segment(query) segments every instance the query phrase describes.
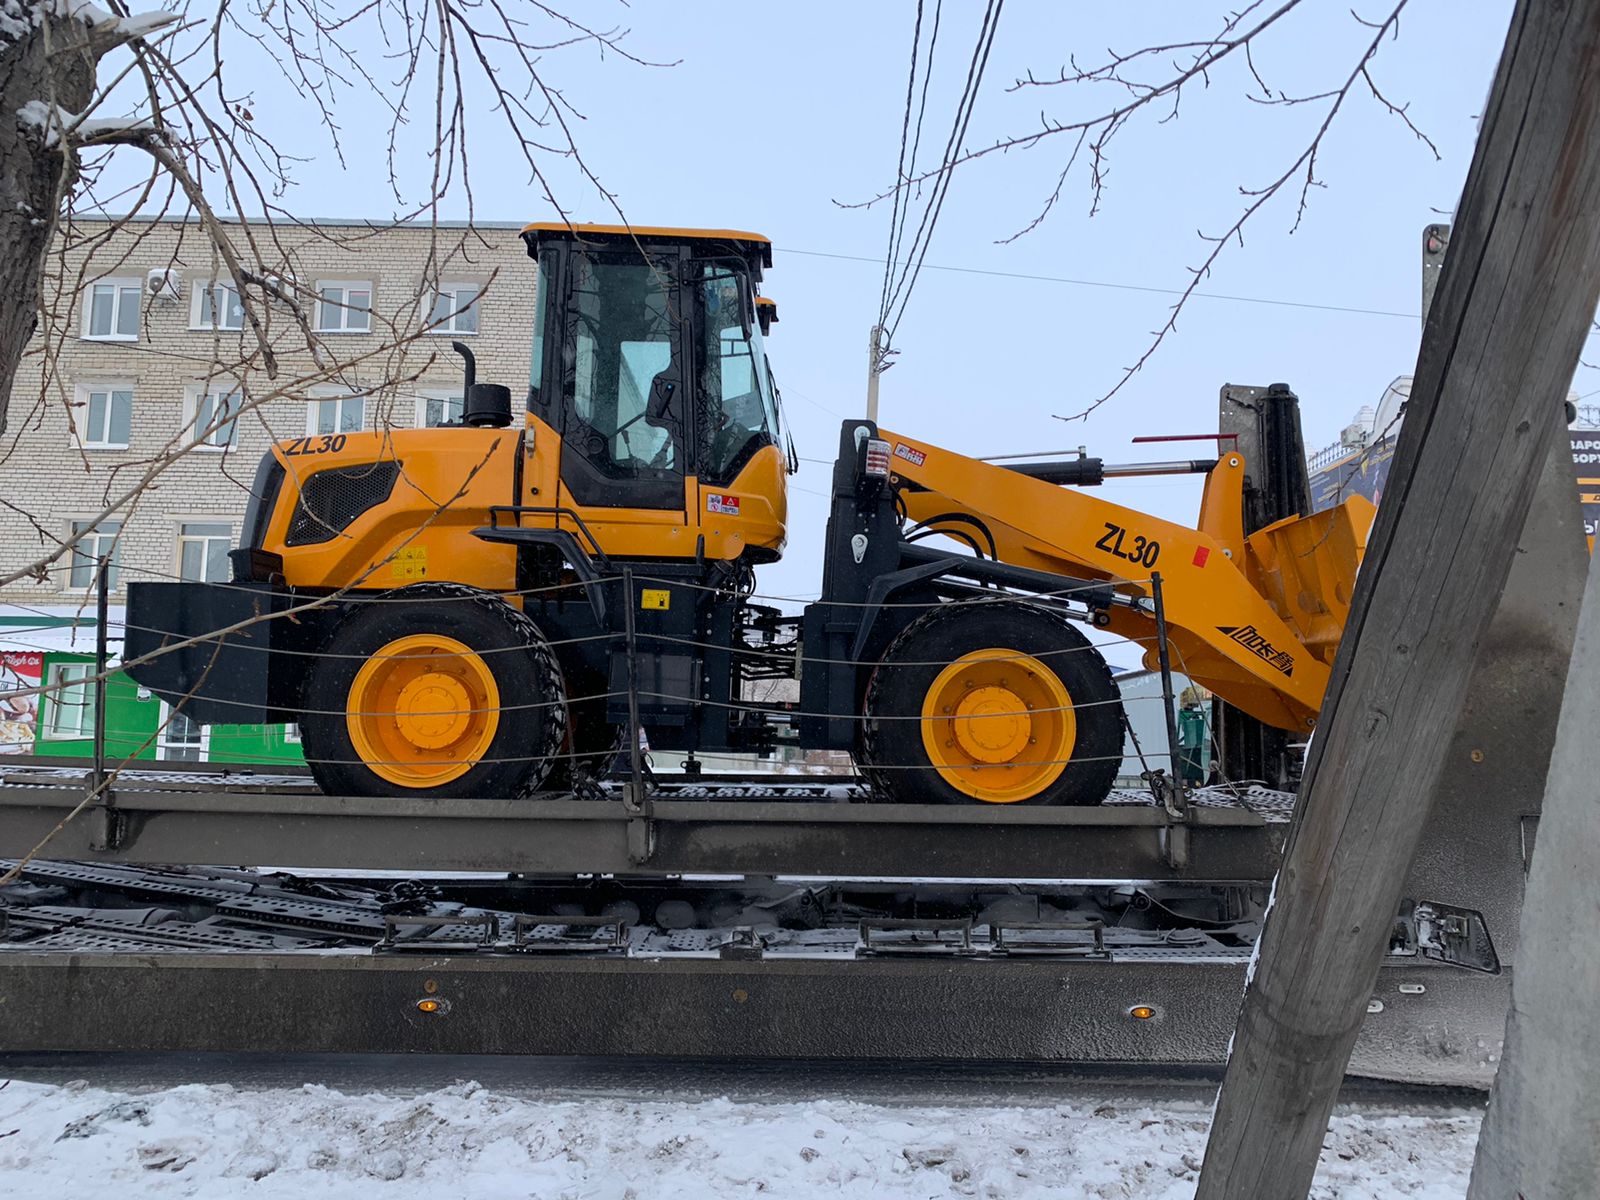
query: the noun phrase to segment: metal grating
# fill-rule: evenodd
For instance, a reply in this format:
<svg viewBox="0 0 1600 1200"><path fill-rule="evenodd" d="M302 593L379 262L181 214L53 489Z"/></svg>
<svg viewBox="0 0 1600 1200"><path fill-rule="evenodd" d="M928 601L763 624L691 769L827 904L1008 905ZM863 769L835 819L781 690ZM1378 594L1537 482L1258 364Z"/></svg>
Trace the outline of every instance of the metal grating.
<svg viewBox="0 0 1600 1200"><path fill-rule="evenodd" d="M391 460L354 467L322 470L311 475L304 481L285 539L285 545L292 547L324 543L332 540L362 514L387 500L391 494L399 474L399 464Z"/></svg>
<svg viewBox="0 0 1600 1200"><path fill-rule="evenodd" d="M374 908L296 900L279 895L269 896L231 896L217 907L218 914L277 925L293 926L364 937L381 937L386 930L383 915Z"/></svg>

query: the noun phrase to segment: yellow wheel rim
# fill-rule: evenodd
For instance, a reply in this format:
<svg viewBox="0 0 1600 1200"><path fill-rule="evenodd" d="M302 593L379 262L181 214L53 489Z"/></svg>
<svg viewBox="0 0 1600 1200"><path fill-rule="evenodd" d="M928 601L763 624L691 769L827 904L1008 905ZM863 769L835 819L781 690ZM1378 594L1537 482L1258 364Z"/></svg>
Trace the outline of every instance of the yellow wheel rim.
<svg viewBox="0 0 1600 1200"><path fill-rule="evenodd" d="M1014 803L1038 795L1061 775L1076 743L1076 721L1069 693L1057 675L1041 661L1011 649L983 648L961 656L943 669L926 691L922 709L921 733L929 761L949 785L976 799L991 803Z"/></svg>
<svg viewBox="0 0 1600 1200"><path fill-rule="evenodd" d="M488 752L499 726L500 690L486 661L468 646L444 635L420 634L397 639L380 648L358 671L348 692L347 729L354 750L371 771L387 782L409 788L427 788L450 782L467 772Z"/></svg>

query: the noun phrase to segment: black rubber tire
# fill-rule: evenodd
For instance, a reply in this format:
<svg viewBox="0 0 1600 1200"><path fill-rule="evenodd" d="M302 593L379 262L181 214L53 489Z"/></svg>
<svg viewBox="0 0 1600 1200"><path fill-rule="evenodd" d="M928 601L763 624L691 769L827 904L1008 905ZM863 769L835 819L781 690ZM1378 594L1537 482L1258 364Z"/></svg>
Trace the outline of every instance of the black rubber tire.
<svg viewBox="0 0 1600 1200"><path fill-rule="evenodd" d="M305 756L320 787L328 795L459 798L517 798L536 790L553 767L567 732L566 700L559 666L535 623L497 596L458 584L420 584L388 593L381 603L355 605L322 647L324 655L314 659L305 684L300 722ZM425 632L449 636L485 654L505 706L488 752L472 769L446 783L427 788L412 788L390 782L361 763L348 733L345 714L351 684L366 658L395 639Z"/></svg>
<svg viewBox="0 0 1600 1200"><path fill-rule="evenodd" d="M623 727L607 721L607 681L603 673L578 667L565 673L568 729L559 759L541 786L548 791L584 791L587 784L605 777L613 760L625 743Z"/></svg>
<svg viewBox="0 0 1600 1200"><path fill-rule="evenodd" d="M1110 792L1122 755L1124 726L1120 696L1105 659L1064 615L1042 606L1021 601L946 605L919 618L891 643L872 676L865 695L861 758L863 769L879 802L976 804L984 802L954 787L931 765L918 720L926 694L946 664L982 647L1002 647L1039 658L1062 682L1074 707L1076 735L1071 758L1059 776L1034 796L1013 803L1088 806L1100 804Z"/></svg>

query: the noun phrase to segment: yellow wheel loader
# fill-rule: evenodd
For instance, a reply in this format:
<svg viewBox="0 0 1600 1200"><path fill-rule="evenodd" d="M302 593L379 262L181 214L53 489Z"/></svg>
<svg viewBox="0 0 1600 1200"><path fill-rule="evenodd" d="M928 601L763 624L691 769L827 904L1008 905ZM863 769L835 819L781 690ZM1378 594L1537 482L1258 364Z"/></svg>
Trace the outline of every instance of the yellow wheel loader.
<svg viewBox="0 0 1600 1200"><path fill-rule="evenodd" d="M984 462L859 419L842 424L818 600L797 617L754 602L755 571L784 550L787 475L796 465L763 343L777 310L757 292L772 246L751 232L533 224L523 232L537 275L531 375L523 410L514 414L509 387L477 381L469 352L462 422L452 427L300 437L278 443L259 465L230 583L135 583L129 593L127 652L134 678L201 723L298 721L308 762L329 794L491 798L570 788L601 769L637 720L657 750L770 752L784 727L800 746L852 752L882 800L1095 805L1107 795L1122 754L1124 714L1105 661L1083 629L1097 627L1137 642L1154 662L1158 575L1174 668L1262 722L1304 735L1317 717L1373 511L1363 499L1244 534L1243 490L1249 465L1224 442L1215 460L1115 468L1089 457L1009 466ZM1191 529L1099 499L1084 490L1113 475L1187 469L1206 474L1199 522ZM759 700L765 682L798 679L798 703Z"/></svg>

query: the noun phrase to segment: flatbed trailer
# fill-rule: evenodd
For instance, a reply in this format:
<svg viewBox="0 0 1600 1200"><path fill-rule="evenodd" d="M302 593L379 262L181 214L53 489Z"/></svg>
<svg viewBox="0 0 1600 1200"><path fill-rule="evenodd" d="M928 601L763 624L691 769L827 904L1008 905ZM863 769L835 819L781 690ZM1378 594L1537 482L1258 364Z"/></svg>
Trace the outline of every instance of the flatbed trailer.
<svg viewBox="0 0 1600 1200"><path fill-rule="evenodd" d="M851 778L657 779L655 789L442 805L322 797L300 774L218 774L214 767L117 770L106 793L93 794L82 766L8 762L0 773L0 856L22 857L60 826L18 887L0 888L0 1051L630 1054L727 1058L1088 1062L1204 1066L1225 1060L1271 879L1290 831L1291 796L1259 789L1189 790L1180 806L1126 793L1095 809L861 804ZM1416 902L1402 913L1349 1068L1354 1075L1486 1087L1501 1050L1523 895L1583 570L1558 558L1565 515L1544 487L1524 539L1527 562L1545 565L1513 576L1478 658L1469 699L1406 891ZM1486 915L1475 963L1474 972L1428 959L1417 917L1430 901ZM641 901L637 920L594 923L631 888L678 892L677 918ZM775 894L827 894L813 918L757 913ZM333 902L355 921L318 926L314 908ZM386 917L450 917L450 921L396 926L387 939ZM464 909L486 910L495 923L459 921ZM246 867L296 866L291 880ZM172 870L209 861L228 869Z"/></svg>
<svg viewBox="0 0 1600 1200"><path fill-rule="evenodd" d="M427 1052L1214 1065L1224 1061L1294 798L1259 788L1189 789L1176 801L1120 792L1098 809L864 804L855 778L658 779L654 788L443 804L322 797L303 775L218 774L215 766L118 769L104 792L59 760L0 767L0 855L18 859L53 837L0 899L0 1051ZM1350 1067L1355 1075L1486 1087L1497 1065L1517 949L1523 892L1584 576L1565 464L1552 462L1539 489L1495 623L1479 649L1468 697ZM1223 755L1272 765L1281 750L1231 725Z"/></svg>
<svg viewBox="0 0 1600 1200"><path fill-rule="evenodd" d="M1224 1061L1253 946L1244 920L1224 931L1187 925L1130 931L1057 916L1029 922L1028 909L1082 901L1085 893L1068 885L1026 890L988 885L982 900L1017 913L977 923L954 917L861 917L859 907L807 930L741 923L668 929L659 917L637 923L545 913L532 920L457 902L431 906L427 916L381 911L387 902L335 904L317 889L349 884L329 879L265 882L241 872L222 873L223 899L205 875L186 883L160 871L36 863L26 876L36 902L9 908L0 960L0 1050L529 1054L1118 1063L1208 1066ZM1508 988L1507 977L1472 975L1411 957L1384 967L1351 1069L1355 1075L1482 1087L1492 1075ZM964 889L944 883L894 886L882 893L883 911L948 911ZM1194 892L1134 888L1123 894L1145 911L1194 904ZM679 884L697 891L689 907L714 894L743 922L736 880ZM779 879L757 888L812 894L811 884ZM445 896L483 881L434 880Z"/></svg>
<svg viewBox="0 0 1600 1200"><path fill-rule="evenodd" d="M122 771L110 793L78 814L0 896L0 1051L412 1052L1047 1061L1201 1066L1223 1062L1294 797L1259 787L1192 789L1180 814L1131 791L1094 810L861 804L854 778L660 779L644 812L616 788L597 796L456 804L323 798L298 775L217 774L214 769ZM1426 959L1414 926L1385 965L1351 1072L1458 1086L1486 1084L1498 1053L1509 977L1463 971ZM33 764L0 774L0 853L22 854L86 798L83 770Z"/></svg>

